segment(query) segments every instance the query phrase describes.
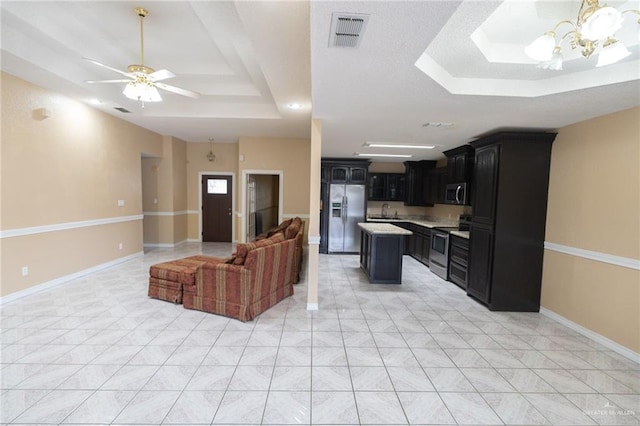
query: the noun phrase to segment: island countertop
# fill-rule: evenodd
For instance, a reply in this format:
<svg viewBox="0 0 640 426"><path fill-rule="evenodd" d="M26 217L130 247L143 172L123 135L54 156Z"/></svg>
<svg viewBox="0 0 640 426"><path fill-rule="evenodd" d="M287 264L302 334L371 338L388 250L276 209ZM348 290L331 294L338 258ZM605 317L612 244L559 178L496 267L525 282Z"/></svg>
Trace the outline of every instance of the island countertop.
<svg viewBox="0 0 640 426"><path fill-rule="evenodd" d="M379 222L375 223L369 222L367 223L358 223L358 226L366 232L370 234L376 234L399 235L411 235L413 232L388 223L381 223Z"/></svg>

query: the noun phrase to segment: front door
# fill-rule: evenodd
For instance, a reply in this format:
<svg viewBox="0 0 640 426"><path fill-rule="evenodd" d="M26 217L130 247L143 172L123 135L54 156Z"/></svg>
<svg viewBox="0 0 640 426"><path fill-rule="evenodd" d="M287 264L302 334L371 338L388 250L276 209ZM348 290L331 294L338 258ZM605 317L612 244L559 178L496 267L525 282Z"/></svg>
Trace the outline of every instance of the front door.
<svg viewBox="0 0 640 426"><path fill-rule="evenodd" d="M232 176L210 175L203 175L202 180L202 242L232 242Z"/></svg>

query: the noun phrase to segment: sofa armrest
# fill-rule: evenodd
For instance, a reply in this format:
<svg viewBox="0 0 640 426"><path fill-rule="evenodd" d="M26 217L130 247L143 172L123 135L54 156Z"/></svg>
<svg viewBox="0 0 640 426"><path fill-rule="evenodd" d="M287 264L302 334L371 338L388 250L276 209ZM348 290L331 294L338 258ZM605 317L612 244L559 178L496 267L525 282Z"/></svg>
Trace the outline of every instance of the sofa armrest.
<svg viewBox="0 0 640 426"><path fill-rule="evenodd" d="M241 265L237 265L222 263L205 263L196 271L194 285L190 288L185 286L185 291L192 293L196 296L217 300L223 300L229 302L241 304L245 304L249 303L251 279L251 271L245 268Z"/></svg>

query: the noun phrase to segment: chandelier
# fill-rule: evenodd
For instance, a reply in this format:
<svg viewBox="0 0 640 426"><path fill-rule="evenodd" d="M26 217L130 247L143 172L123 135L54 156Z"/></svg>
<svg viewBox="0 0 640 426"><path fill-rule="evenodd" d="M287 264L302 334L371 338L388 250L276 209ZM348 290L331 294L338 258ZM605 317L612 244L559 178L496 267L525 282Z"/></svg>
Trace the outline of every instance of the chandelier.
<svg viewBox="0 0 640 426"><path fill-rule="evenodd" d="M601 6L598 0L582 0L576 21L566 20L560 21L554 28L538 38L525 48L525 53L533 59L539 61L539 68L555 70L562 70L562 43L568 39L571 49L579 48L584 57L588 58L601 46L596 67L600 67L618 62L631 54L623 44L613 36L623 25L623 14L630 13L640 15L640 10L630 10L620 11L607 5ZM573 27L560 37L556 39L556 32L563 24ZM640 19L636 22L640 24Z"/></svg>
<svg viewBox="0 0 640 426"><path fill-rule="evenodd" d="M208 161L213 162L215 161L216 157L216 156L213 151L213 146L214 148L213 142L214 144L214 138L209 138L210 146L210 151L207 155L207 157Z"/></svg>

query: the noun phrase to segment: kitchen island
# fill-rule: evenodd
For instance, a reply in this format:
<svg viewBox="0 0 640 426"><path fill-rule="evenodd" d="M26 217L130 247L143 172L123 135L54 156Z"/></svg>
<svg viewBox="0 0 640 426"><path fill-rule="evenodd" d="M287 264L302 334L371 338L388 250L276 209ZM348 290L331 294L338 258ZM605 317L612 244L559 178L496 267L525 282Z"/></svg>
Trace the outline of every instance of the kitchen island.
<svg viewBox="0 0 640 426"><path fill-rule="evenodd" d="M361 269L366 273L369 278L370 283L395 284L401 284L402 270L402 259L404 251L404 237L412 234L412 232L389 223L357 223L361 230L360 261Z"/></svg>

